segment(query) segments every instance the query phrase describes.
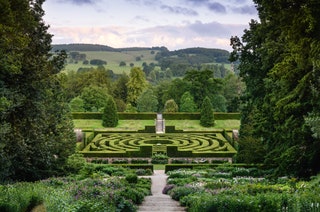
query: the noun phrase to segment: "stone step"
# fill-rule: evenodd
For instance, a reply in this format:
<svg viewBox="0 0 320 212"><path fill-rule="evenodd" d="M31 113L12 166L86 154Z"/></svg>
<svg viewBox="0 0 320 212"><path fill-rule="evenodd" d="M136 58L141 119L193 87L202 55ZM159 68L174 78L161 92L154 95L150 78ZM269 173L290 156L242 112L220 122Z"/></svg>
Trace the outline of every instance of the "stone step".
<svg viewBox="0 0 320 212"><path fill-rule="evenodd" d="M156 211L167 212L185 212L186 210L184 207L180 206L179 202L174 200L168 195L162 194L162 191L166 184L167 175L164 172L164 170L155 170L153 176L151 176L152 186L151 190L153 195L147 196L145 198L141 205L138 208L138 212L152 212Z"/></svg>

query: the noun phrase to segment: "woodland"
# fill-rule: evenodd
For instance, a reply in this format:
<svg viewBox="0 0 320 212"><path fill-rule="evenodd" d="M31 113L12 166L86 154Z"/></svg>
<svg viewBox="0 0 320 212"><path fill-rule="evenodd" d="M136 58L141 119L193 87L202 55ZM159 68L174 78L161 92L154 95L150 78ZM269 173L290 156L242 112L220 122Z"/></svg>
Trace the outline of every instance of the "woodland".
<svg viewBox="0 0 320 212"><path fill-rule="evenodd" d="M10 188L3 185L10 184L19 187L23 184L12 184L26 181L49 180L36 184L44 195L44 185L50 185L57 198L51 198L53 210L60 210L54 202L61 198L65 185L70 184L68 194L72 195L82 186L87 189L87 184L100 186L106 183L111 192L115 188L119 189L109 201L115 201L109 206L115 209L133 207L132 202L125 199L128 189L135 198L137 205L149 191L143 185L151 182L139 181L132 173L106 168L105 173L117 172L114 176L125 175L127 179L113 178L108 182L96 181L91 177L103 173L95 166L85 165L84 159L76 153L76 140L71 112L101 112L105 114L103 118L106 126L110 120L116 125L118 120L106 115L109 111L134 113L145 112L201 112L209 106L209 112L241 112L241 120L238 152L234 159L237 163L257 164L266 168L270 179L291 178L292 187L286 189L294 194L299 184L298 180L312 180L308 191L319 189L319 180L314 180L320 169L320 6L318 1L310 0L293 1L285 0L254 0L259 14L259 20L252 20L242 37L232 36L229 42L233 50L230 54L224 50L197 48L169 51L164 47L114 49L108 46L90 45L55 46L51 45L53 35L48 33L48 27L42 18L44 14L42 7L43 0L0 0L0 115L0 190L10 195ZM129 71L121 73L108 67L110 61L97 58L95 62L86 61L90 51L108 51L114 53L136 51L149 52L152 62L143 62L147 54L135 56L135 61L119 60L118 66L127 66ZM201 208L201 201L194 195L183 200L186 205L195 202L200 205L190 207ZM82 69L67 71L66 66L76 62L86 66ZM31 184L29 196L35 205L45 200L33 196L33 188ZM87 178L91 178L78 186L74 180ZM5 204L10 197L0 197L1 202ZM76 178L68 176L80 171L81 175ZM83 196L82 203L89 205L89 200ZM241 186L234 189L240 194L243 190ZM311 193L314 200L320 202L315 193ZM106 195L101 195L101 202L105 201ZM272 186L264 189L278 190ZM248 203L254 197L248 196ZM219 186L233 187L229 184ZM141 193L134 193L137 188ZM70 197L64 196L64 201ZM277 201L283 197L277 196ZM63 177L58 179L49 177Z"/></svg>

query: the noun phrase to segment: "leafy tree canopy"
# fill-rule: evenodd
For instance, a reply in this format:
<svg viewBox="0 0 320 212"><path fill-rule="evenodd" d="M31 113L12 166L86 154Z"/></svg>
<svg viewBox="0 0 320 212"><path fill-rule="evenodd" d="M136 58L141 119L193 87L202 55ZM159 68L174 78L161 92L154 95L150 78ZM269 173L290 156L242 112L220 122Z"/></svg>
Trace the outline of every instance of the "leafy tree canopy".
<svg viewBox="0 0 320 212"><path fill-rule="evenodd" d="M48 28L43 21L42 0L29 1L25 0L1 0L0 35L0 96L1 101L0 108L1 112L0 119L0 181L9 180L36 180L55 175L63 174L67 158L75 151L75 138L71 116L59 79L57 75L63 67L66 56L65 52L50 54L51 35L47 33Z"/></svg>
<svg viewBox="0 0 320 212"><path fill-rule="evenodd" d="M312 136L311 130L304 117L311 113L319 114L319 99L317 82L319 74L320 38L319 34L320 26L320 10L318 2L305 0L297 1L276 0L271 2L266 0L255 0L259 14L260 21L251 21L250 26L241 39L237 37L231 37L231 44L234 50L230 59L239 59L240 75L246 84L241 124L240 135L250 135L255 139L262 140L268 153L265 158L266 163L275 166L278 175L289 174L302 177L307 177L318 172L320 167L315 161L320 161L320 142L318 138Z"/></svg>

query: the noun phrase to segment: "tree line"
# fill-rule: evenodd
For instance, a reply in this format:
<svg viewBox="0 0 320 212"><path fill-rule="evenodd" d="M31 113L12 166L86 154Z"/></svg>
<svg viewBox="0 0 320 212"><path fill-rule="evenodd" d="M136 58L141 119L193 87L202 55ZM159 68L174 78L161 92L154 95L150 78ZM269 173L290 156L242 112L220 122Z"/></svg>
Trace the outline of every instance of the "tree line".
<svg viewBox="0 0 320 212"><path fill-rule="evenodd" d="M235 36L231 38L231 45L234 50L231 57L232 61L239 60L240 75L247 86L242 99L242 109L240 149L238 159L244 162L263 162L276 170L275 175L290 175L302 177L307 177L318 173L320 169L320 138L319 134L320 90L319 84L320 66L320 15L320 5L318 1L297 1L277 0L272 2L265 0L254 0L259 14L260 21L252 20L249 27L241 38Z"/></svg>
<svg viewBox="0 0 320 212"><path fill-rule="evenodd" d="M215 111L220 112L235 112L239 111L239 95L243 89L243 85L239 77L230 72L223 78L216 78L214 72L208 69L198 70L189 70L183 78L158 80L155 84L152 79L146 77L145 73L141 67L133 67L128 75L124 73L115 77L112 76L112 72L108 71L103 67L98 67L82 72L72 72L60 75L62 83L72 111L78 112L85 111L102 111L107 98L113 98L116 103L118 111L143 112L160 112L169 110L165 105L169 102L174 102L177 106L175 110L170 112L193 112L200 111L201 105L205 97L208 96Z"/></svg>

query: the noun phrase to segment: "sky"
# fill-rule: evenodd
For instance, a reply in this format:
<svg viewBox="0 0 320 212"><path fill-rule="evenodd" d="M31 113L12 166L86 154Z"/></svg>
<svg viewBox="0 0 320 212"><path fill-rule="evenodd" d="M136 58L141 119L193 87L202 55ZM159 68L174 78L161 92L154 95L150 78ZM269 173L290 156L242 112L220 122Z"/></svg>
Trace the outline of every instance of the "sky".
<svg viewBox="0 0 320 212"><path fill-rule="evenodd" d="M171 50L175 50L194 47L217 48L231 51L230 42L230 37L235 35L239 36L243 36L243 30L249 27L249 23L251 19L258 20L257 11L252 0L225 0L221 1L215 0L46 0L43 6L45 11L44 22L50 26L49 33L53 34L53 39L52 44L64 44L77 43L100 44L110 46L115 48L132 47L147 47L164 46Z"/></svg>

